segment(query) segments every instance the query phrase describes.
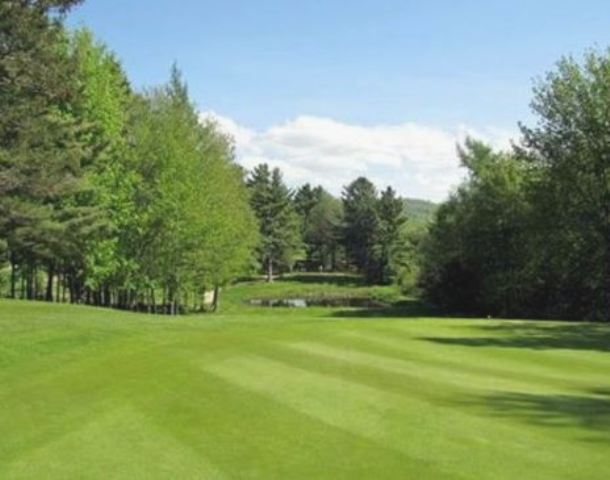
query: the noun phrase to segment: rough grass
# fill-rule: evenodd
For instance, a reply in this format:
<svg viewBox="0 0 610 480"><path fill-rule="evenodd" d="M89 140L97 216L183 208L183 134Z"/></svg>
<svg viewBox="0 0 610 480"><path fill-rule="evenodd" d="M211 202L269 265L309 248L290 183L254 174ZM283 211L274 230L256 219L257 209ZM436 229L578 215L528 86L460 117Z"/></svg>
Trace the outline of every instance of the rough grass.
<svg viewBox="0 0 610 480"><path fill-rule="evenodd" d="M264 309L241 305L244 299L264 293L270 296L292 289L366 288L356 285L332 285L295 279L273 285L244 285L225 292L222 315L166 318L76 307L2 301L0 305L0 478L205 478L544 479L610 479L610 329L605 325L421 318L403 306L390 311L370 312L322 309Z"/></svg>

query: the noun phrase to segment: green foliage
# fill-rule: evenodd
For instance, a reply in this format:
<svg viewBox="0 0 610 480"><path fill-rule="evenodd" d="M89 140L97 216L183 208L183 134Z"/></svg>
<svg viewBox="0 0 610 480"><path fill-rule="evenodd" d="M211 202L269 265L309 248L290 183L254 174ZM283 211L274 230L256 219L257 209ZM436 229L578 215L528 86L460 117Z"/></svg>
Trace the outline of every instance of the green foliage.
<svg viewBox="0 0 610 480"><path fill-rule="evenodd" d="M132 118L133 143L132 150L132 162L137 179L133 195L137 213L130 233L125 240L126 258L134 259L137 265L134 280L139 290L148 289L151 297L157 287L163 290L164 303L177 304L187 291L201 297L206 288L218 288L246 271L255 241L255 222L250 210L241 171L234 163L231 145L213 123L201 124L178 71L175 67L170 82L165 88L152 91L137 101Z"/></svg>
<svg viewBox="0 0 610 480"><path fill-rule="evenodd" d="M308 257L312 264L317 264L324 270L336 270L343 256L341 245L341 230L343 222L343 207L341 201L337 199L319 187L318 199L305 219L304 237L307 248Z"/></svg>
<svg viewBox="0 0 610 480"><path fill-rule="evenodd" d="M312 188L310 184L305 184L298 189L294 197L295 209L300 216L302 236L305 246L306 258L303 265L306 270L313 271L325 270L330 271L337 270L343 259L343 254L341 246L341 231L343 214L341 201L337 199L327 192L320 186Z"/></svg>
<svg viewBox="0 0 610 480"><path fill-rule="evenodd" d="M496 153L480 143L469 141L460 153L464 165L470 172L469 179L439 211L426 247L422 283L429 297L453 310L474 313L604 320L610 319L610 165L610 135L607 128L610 123L610 52L602 53L590 52L582 65L567 57L535 88L532 108L539 118L535 127L522 126L523 140L513 154Z"/></svg>
<svg viewBox="0 0 610 480"><path fill-rule="evenodd" d="M345 188L343 195L344 221L344 239L347 256L360 272L364 273L370 281L374 281L377 275L377 266L374 248L378 239L379 221L377 205L377 191L375 187L368 179L360 177Z"/></svg>
<svg viewBox="0 0 610 480"><path fill-rule="evenodd" d="M126 268L131 265L120 250L122 237L128 230L128 222L135 217L135 205L131 197L134 184L137 180L127 161L129 155L126 138L126 133L129 109L132 100L127 78L115 57L104 45L96 41L88 30L80 30L71 35L70 52L76 65L80 94L74 104L74 109L80 117L95 127L88 141L100 147L98 157L89 167L87 172L94 190L88 201L103 209L105 228L103 232L86 245L83 270L86 286L98 290L112 283L125 281L133 273Z"/></svg>
<svg viewBox="0 0 610 480"><path fill-rule="evenodd" d="M538 84L534 92L532 107L539 120L534 128L521 127L524 137L524 149L540 178L539 186L532 196L536 206L536 220L540 230L534 240L534 247L539 253L539 263L531 266L545 282L545 291L538 295L550 314L561 314L576 318L610 320L610 140L610 110L610 51L600 52L590 51L581 65L569 57L561 60L554 71Z"/></svg>
<svg viewBox="0 0 610 480"><path fill-rule="evenodd" d="M432 221L438 205L429 201L419 199L405 198L404 200L405 212L410 222L416 222L424 225Z"/></svg>
<svg viewBox="0 0 610 480"><path fill-rule="evenodd" d="M75 66L68 53L66 37L57 14L65 12L75 2L65 1L24 2L6 1L0 5L0 189L0 235L7 244L12 265L19 269L27 284L25 296L32 298L38 295L36 269L42 264L52 271L59 259L64 259L67 251L78 257L82 252L82 241L96 234L97 207L82 202L90 195L91 188L86 177L86 166L97 157L95 145L87 140L91 133L90 125L73 108L79 93ZM76 274L82 262L81 257L75 259L69 267ZM15 295L14 277L10 294ZM51 294L48 287L45 295L48 299Z"/></svg>
<svg viewBox="0 0 610 480"><path fill-rule="evenodd" d="M407 241L402 232L406 219L404 204L404 200L396 196L396 193L390 186L379 195L376 188L368 179L360 177L345 188L343 196L344 222L343 240L348 258L358 271L364 274L370 283L388 283L397 281L401 271L408 269Z"/></svg>
<svg viewBox="0 0 610 480"><path fill-rule="evenodd" d="M379 279L381 283L390 283L393 281L400 270L407 267L407 253L402 228L407 220L404 213L404 203L402 199L396 196L396 192L391 187L387 187L381 194L377 206L379 222L378 240L376 246L377 254L379 265Z"/></svg>
<svg viewBox="0 0 610 480"><path fill-rule="evenodd" d="M209 287L217 290L247 270L256 238L255 221L249 207L242 171L234 163L232 143L212 124L201 125L178 69L174 67L168 85L143 94L132 93L126 76L113 54L86 29L69 34L63 30L62 15L73 2L49 1L23 2L7 1L0 3L0 252L2 263L8 257L11 267L9 295L60 301L82 302L127 308L177 312L191 298L194 307Z"/></svg>
<svg viewBox="0 0 610 480"><path fill-rule="evenodd" d="M450 199L439 208L426 245L422 275L422 285L431 300L453 311L499 315L508 315L519 309L523 300L520 295L519 274L523 266L523 230L527 221L527 206L525 184L526 167L518 157L508 154L494 152L485 144L469 139L459 152L462 163L469 171L468 179Z"/></svg>
<svg viewBox="0 0 610 480"><path fill-rule="evenodd" d="M306 221L313 208L315 207L320 200L320 198L324 192L323 188L319 186L314 188L308 183L301 186L296 192L293 199L296 212Z"/></svg>
<svg viewBox="0 0 610 480"><path fill-rule="evenodd" d="M285 269L291 269L295 260L300 253L302 248L301 229L299 218L292 202L292 194L284 183L279 169L270 170L266 164L262 164L254 168L248 180L248 187L250 191L250 204L257 217L260 231L259 260L266 270L268 281L272 281L274 268Z"/></svg>
<svg viewBox="0 0 610 480"><path fill-rule="evenodd" d="M402 293L410 295L420 295L418 283L421 271L423 246L429 236L428 223L416 218L408 217L406 221L402 226L400 232L400 242L403 246L398 252L398 267L396 271L394 280L399 287Z"/></svg>

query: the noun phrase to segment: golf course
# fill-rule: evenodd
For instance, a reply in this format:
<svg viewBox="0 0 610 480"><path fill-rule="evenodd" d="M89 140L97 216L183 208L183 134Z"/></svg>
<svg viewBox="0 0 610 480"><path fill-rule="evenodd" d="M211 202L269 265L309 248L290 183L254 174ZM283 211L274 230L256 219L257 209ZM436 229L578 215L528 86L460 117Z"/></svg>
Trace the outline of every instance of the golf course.
<svg viewBox="0 0 610 480"><path fill-rule="evenodd" d="M208 1L0 0L0 480L610 480L610 2L542 0L536 2L374 1Z"/></svg>
<svg viewBox="0 0 610 480"><path fill-rule="evenodd" d="M363 287L343 276L301 276L269 284L258 282L239 284L224 291L221 312L215 315L157 316L88 307L0 300L0 479L119 478L130 479L329 478L498 479L610 479L610 328L601 324L426 317L425 308L405 299L387 307L358 308L352 307L273 308L249 305L250 299L336 296L392 298L392 287Z"/></svg>

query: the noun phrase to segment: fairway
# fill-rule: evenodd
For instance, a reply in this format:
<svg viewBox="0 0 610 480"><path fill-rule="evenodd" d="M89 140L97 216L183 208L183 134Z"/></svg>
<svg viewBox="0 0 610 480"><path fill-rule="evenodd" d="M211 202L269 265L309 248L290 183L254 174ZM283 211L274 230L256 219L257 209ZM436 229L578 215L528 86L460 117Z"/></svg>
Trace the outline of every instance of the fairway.
<svg viewBox="0 0 610 480"><path fill-rule="evenodd" d="M83 478L163 478L196 479L255 478L546 479L610 479L610 330L607 325L422 318L394 315L383 318L362 311L320 308L304 309L269 309L241 305L248 291L260 293L266 285L244 286L227 292L223 313L214 316L156 317L81 307L0 301L0 479Z"/></svg>

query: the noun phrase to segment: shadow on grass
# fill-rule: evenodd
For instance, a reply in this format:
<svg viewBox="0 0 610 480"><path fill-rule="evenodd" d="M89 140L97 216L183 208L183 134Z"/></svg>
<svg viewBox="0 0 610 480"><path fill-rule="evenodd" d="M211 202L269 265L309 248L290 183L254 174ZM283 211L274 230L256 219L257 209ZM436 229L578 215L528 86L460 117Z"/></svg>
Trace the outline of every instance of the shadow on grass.
<svg viewBox="0 0 610 480"><path fill-rule="evenodd" d="M419 300L413 299L400 301L384 307L355 309L349 309L334 311L329 315L336 318L406 318L437 317L441 316L441 312L437 309Z"/></svg>
<svg viewBox="0 0 610 480"><path fill-rule="evenodd" d="M585 429L593 433L605 433L602 437L595 436L586 440L610 442L610 436L606 435L610 428L610 390L595 390L586 395L551 394L549 395L506 392L495 394L481 398L460 402L469 406L484 407L486 411L491 411L493 415L509 418L514 418L535 425L566 428L575 427Z"/></svg>
<svg viewBox="0 0 610 480"><path fill-rule="evenodd" d="M568 349L610 352L610 324L575 324L567 323L559 325L542 322L520 323L508 322L504 324L484 325L479 326L478 330L492 335L486 336L458 337L425 337L421 339L438 344L477 347L493 347L524 348L541 350L550 349Z"/></svg>

